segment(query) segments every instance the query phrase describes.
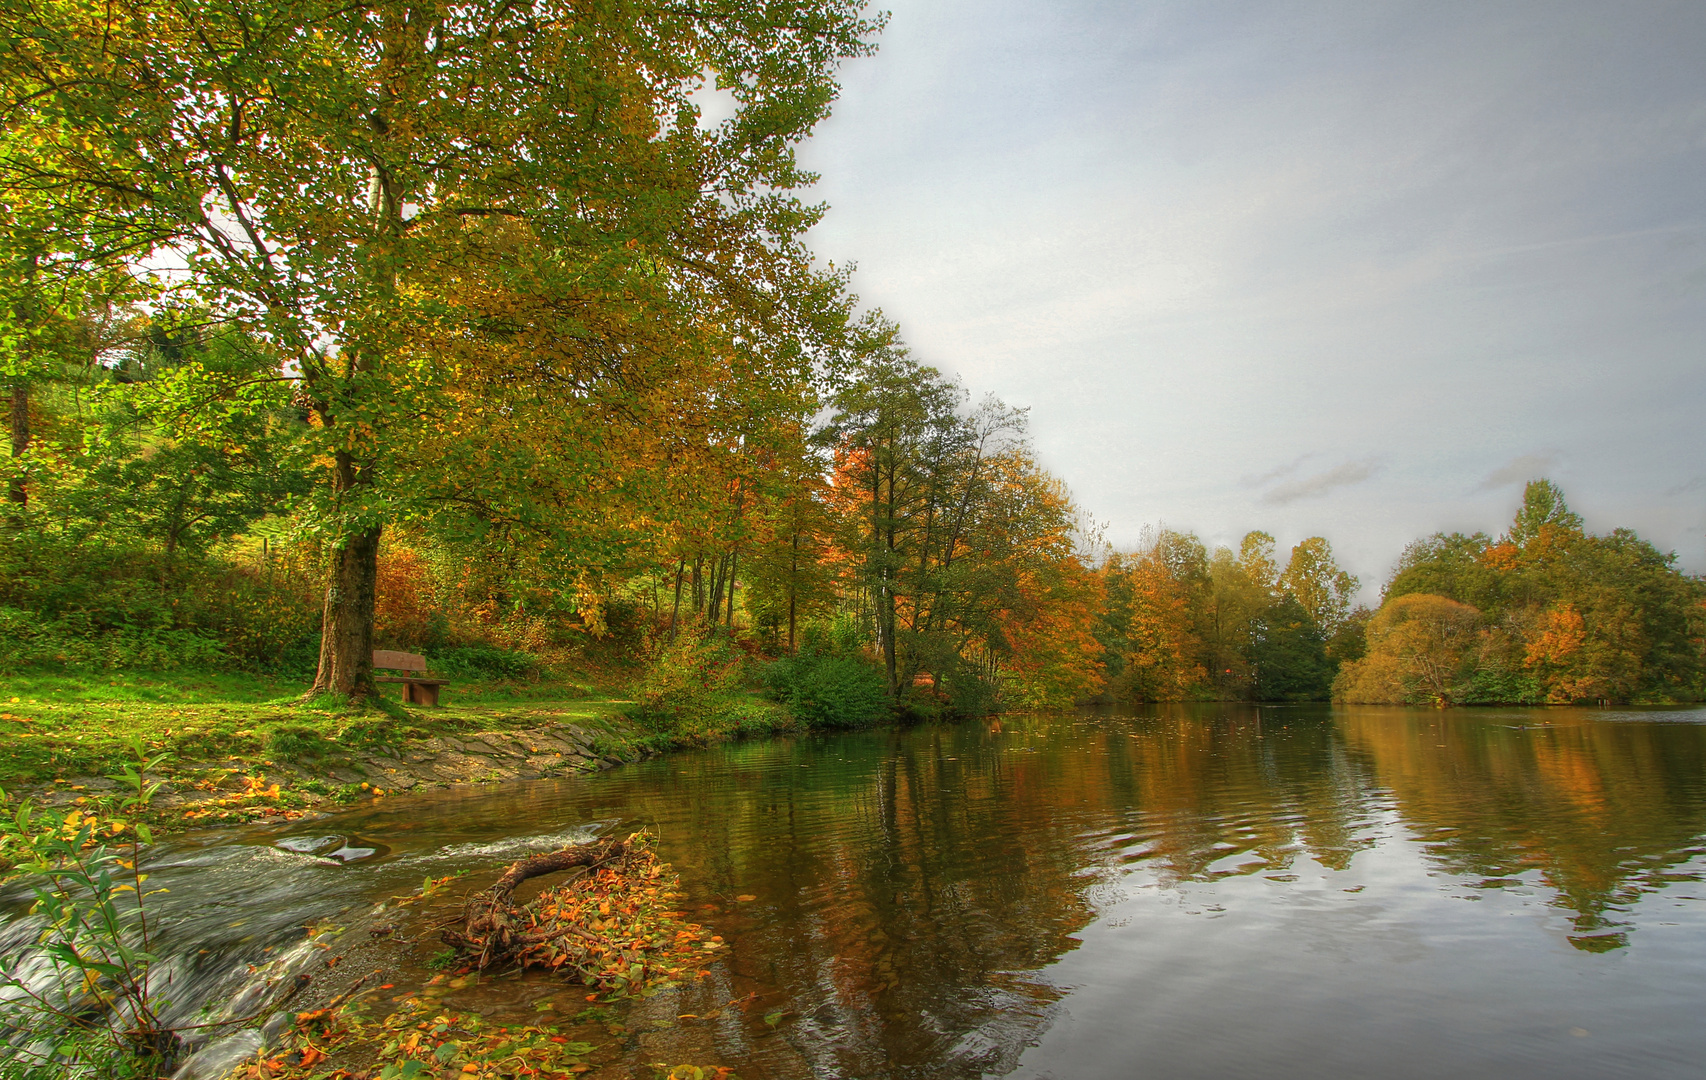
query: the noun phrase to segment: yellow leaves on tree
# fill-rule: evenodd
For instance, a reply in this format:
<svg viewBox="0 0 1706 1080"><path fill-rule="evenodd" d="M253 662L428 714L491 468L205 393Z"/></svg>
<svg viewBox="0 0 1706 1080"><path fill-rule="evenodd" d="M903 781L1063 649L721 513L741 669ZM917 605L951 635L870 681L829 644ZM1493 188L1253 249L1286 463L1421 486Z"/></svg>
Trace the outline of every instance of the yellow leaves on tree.
<svg viewBox="0 0 1706 1080"><path fill-rule="evenodd" d="M1006 646L1003 663L1004 695L1013 705L1042 709L1062 709L1097 693L1103 686L1102 646L1092 634L1103 600L1101 579L1086 566L1073 544L1074 508L1064 485L1041 472L1028 458L1010 457L994 462L999 486L1029 510L1014 517L1043 527L1012 539L1013 601L1001 613L998 631Z"/></svg>
<svg viewBox="0 0 1706 1080"><path fill-rule="evenodd" d="M1130 616L1126 628L1127 651L1121 680L1125 691L1139 700L1161 701L1185 699L1207 681L1207 672L1198 659L1203 646L1195 630L1195 616L1189 583L1167 561L1165 545L1159 542L1148 550L1127 556L1115 556L1107 570L1123 578L1130 591Z"/></svg>
<svg viewBox="0 0 1706 1080"><path fill-rule="evenodd" d="M1535 632L1529 637L1524 653L1524 665L1541 679L1549 703L1627 698L1637 686L1642 667L1641 656L1646 650L1639 612L1629 603L1602 589L1600 594L1587 598L1595 602L1586 614L1567 601L1542 613Z"/></svg>
<svg viewBox="0 0 1706 1080"><path fill-rule="evenodd" d="M1548 611L1543 616L1539 634L1530 640L1526 646L1524 660L1526 666L1535 669L1564 670L1579 657L1587 637L1584 619L1572 604L1567 603Z"/></svg>
<svg viewBox="0 0 1706 1080"><path fill-rule="evenodd" d="M391 544L384 549L379 560L375 618L375 636L388 645L414 646L429 640L436 607L435 599L431 594L432 574L424 559L412 548Z"/></svg>
<svg viewBox="0 0 1706 1080"><path fill-rule="evenodd" d="M1474 668L1481 642L1482 617L1476 608L1437 595L1413 594L1390 601L1371 619L1367 630L1368 650L1363 659L1343 666L1335 684L1334 697L1351 702L1401 702L1447 704L1461 699L1464 683Z"/></svg>

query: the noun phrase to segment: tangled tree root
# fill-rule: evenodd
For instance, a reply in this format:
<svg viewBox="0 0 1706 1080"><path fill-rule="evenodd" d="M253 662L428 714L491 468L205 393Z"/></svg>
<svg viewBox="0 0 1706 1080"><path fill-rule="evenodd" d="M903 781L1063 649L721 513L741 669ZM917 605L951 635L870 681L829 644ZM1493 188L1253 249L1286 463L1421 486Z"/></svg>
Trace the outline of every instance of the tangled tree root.
<svg viewBox="0 0 1706 1080"><path fill-rule="evenodd" d="M624 840L583 844L519 860L489 889L467 900L458 927L442 930L441 939L475 969L545 967L568 974L586 985L618 994L661 987L685 977L698 977L723 943L699 925L685 922L682 912L669 910L679 898L677 876L657 858L645 833L637 833ZM514 903L516 887L530 878L577 869L585 873L521 906Z"/></svg>

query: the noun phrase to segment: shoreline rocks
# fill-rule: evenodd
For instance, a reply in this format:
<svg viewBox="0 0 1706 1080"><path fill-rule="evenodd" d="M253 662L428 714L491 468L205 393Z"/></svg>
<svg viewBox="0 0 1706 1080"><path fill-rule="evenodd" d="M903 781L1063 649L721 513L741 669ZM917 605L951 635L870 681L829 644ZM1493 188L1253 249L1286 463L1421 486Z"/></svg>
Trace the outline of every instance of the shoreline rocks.
<svg viewBox="0 0 1706 1080"><path fill-rule="evenodd" d="M253 786L248 777L260 775L307 801L311 810L329 810L339 804L326 785L348 788L364 784L384 792L418 792L459 786L590 774L639 760L646 755L623 738L575 723L549 723L531 728L436 736L391 747L342 750L320 758L254 760L238 758L178 762L151 803L157 811L194 810L199 804L223 802ZM48 806L65 806L81 797L111 794L117 786L110 778L80 776L19 791Z"/></svg>

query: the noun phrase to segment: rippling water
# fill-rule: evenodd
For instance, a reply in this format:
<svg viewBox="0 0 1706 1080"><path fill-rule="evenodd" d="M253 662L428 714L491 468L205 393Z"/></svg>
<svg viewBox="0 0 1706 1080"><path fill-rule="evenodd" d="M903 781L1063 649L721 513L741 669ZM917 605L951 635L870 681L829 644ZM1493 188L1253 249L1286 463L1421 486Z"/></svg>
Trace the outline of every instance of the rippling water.
<svg viewBox="0 0 1706 1080"><path fill-rule="evenodd" d="M286 945L302 923L357 901L380 898L454 869L492 870L524 850L647 823L688 884L692 910L733 946L719 973L684 997L648 1003L632 1026L647 1033L628 1051L629 1062L717 1058L747 1077L1170 1077L1701 1076L1706 1043L1706 710L1428 710L1203 706L1121 715L1032 718L744 744L664 758L605 776L392 800L287 831L236 830L185 840L162 859L180 945L216 969ZM480 1007L523 1011L556 988L532 976L468 992ZM759 1007L698 1022L721 1002L755 992Z"/></svg>

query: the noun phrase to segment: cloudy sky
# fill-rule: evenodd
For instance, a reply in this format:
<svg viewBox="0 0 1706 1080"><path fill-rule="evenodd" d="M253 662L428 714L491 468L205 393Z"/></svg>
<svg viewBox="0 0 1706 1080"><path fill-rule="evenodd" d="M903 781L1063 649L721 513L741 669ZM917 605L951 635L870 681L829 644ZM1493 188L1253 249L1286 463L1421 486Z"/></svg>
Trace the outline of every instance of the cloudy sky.
<svg viewBox="0 0 1706 1080"><path fill-rule="evenodd" d="M811 238L820 257L859 264L854 288L899 323L916 357L1029 410L1039 456L1122 546L1134 545L1146 523L1193 530L1212 545L1263 527L1285 544L1324 534L1373 599L1405 542L1438 529L1501 530L1528 478L1554 478L1594 530L1630 525L1701 573L1706 559L1706 3L1682 2L1282 3L896 0L877 56L848 65L838 110L803 153L832 212Z"/></svg>

